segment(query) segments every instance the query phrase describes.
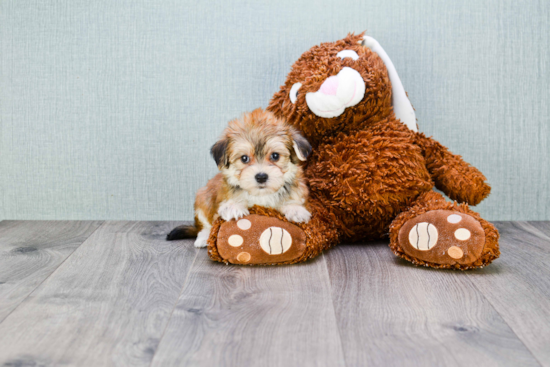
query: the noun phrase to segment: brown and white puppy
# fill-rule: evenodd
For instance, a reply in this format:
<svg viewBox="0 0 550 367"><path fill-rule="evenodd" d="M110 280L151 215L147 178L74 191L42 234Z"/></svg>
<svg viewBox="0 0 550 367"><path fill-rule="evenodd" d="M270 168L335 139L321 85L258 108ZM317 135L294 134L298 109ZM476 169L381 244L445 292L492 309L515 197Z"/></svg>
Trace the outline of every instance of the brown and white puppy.
<svg viewBox="0 0 550 367"><path fill-rule="evenodd" d="M219 216L227 221L240 218L249 214L248 208L256 205L273 208L280 211L289 221L300 222L308 222L311 216L306 208L308 192L300 162L305 160L311 152L311 147L307 140L283 120L277 118L271 113L258 108L250 113L244 114L241 118L230 121L220 140L212 146L211 153L221 171L196 193L194 226L178 226L167 236L167 240L172 240L196 237L195 247L205 247L213 221Z"/></svg>

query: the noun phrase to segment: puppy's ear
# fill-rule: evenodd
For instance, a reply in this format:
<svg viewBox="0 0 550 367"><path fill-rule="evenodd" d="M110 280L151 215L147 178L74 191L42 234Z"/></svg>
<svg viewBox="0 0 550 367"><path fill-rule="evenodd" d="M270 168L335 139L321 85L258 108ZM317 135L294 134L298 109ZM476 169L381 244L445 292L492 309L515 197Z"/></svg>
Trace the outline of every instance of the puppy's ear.
<svg viewBox="0 0 550 367"><path fill-rule="evenodd" d="M211 148L211 154L215 161L218 167L221 168L224 166L229 166L229 158L227 150L228 149L229 141L227 138L223 138L215 143Z"/></svg>
<svg viewBox="0 0 550 367"><path fill-rule="evenodd" d="M312 148L309 142L296 130L292 128L293 148L295 153L298 159L302 161L306 161L307 157L311 154Z"/></svg>

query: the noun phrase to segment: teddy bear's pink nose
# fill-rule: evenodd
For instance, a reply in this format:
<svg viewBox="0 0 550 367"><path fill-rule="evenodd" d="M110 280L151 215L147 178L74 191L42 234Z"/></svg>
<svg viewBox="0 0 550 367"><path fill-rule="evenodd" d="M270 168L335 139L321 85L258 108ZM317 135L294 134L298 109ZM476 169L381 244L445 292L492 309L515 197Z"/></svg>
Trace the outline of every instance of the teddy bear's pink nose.
<svg viewBox="0 0 550 367"><path fill-rule="evenodd" d="M328 78L327 78L323 84L321 86L319 91L326 95L336 95L339 83L338 77L336 76L332 76Z"/></svg>

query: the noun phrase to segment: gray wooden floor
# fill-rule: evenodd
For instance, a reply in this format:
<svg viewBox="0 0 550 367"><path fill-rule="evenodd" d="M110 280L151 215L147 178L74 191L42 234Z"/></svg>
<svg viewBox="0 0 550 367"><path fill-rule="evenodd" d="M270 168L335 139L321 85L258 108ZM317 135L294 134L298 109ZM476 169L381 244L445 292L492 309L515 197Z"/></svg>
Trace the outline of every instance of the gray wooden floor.
<svg viewBox="0 0 550 367"><path fill-rule="evenodd" d="M415 267L395 257L383 241L366 245L342 245L305 264L276 267L248 267L228 266L210 261L204 249L196 250L190 241L166 242L163 237L177 222L59 222L3 221L0 225L0 366L19 366L366 366L413 365L550 366L550 222L497 222L501 235L502 257L487 268L468 272L446 271Z"/></svg>

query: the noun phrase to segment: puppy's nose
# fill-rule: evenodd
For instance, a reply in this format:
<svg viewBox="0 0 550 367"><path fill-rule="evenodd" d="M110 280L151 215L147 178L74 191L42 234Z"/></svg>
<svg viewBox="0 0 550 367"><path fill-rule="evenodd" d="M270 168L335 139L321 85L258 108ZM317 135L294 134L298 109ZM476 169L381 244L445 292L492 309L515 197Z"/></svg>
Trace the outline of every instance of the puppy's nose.
<svg viewBox="0 0 550 367"><path fill-rule="evenodd" d="M255 175L255 178L258 183L264 183L268 180L268 176L267 174L262 172Z"/></svg>

